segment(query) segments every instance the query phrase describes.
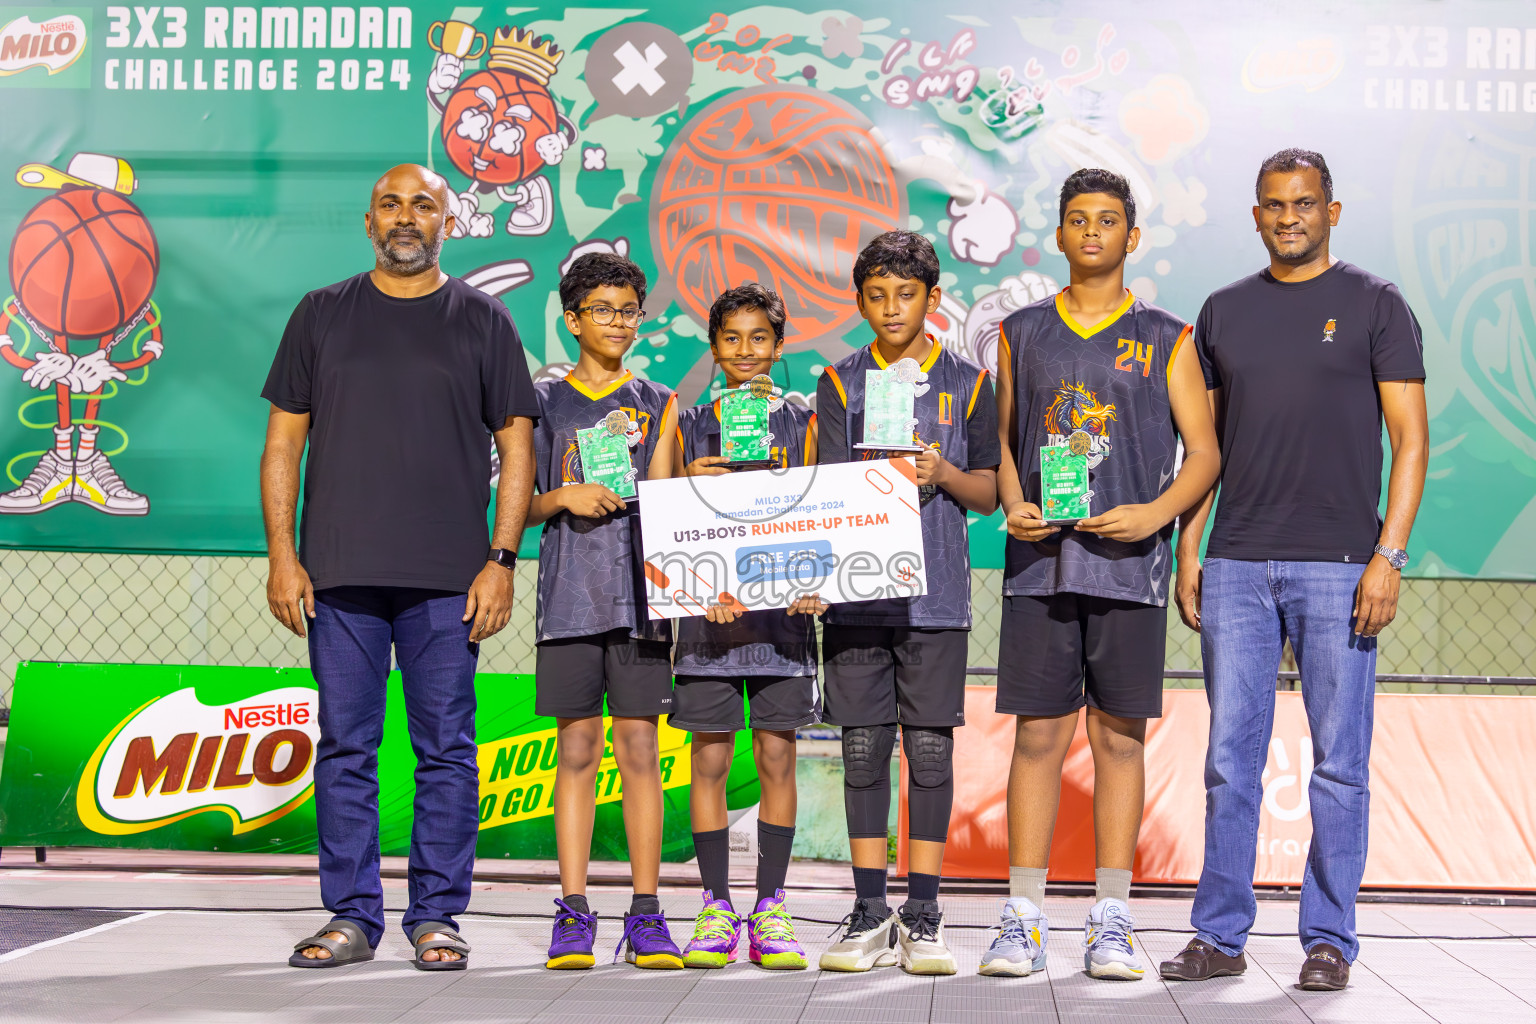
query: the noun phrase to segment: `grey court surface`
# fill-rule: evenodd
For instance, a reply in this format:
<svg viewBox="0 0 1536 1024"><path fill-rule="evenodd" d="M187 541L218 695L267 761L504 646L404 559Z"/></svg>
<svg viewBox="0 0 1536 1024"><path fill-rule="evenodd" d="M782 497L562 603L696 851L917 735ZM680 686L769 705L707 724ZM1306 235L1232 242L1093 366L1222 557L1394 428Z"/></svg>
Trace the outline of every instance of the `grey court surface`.
<svg viewBox="0 0 1536 1024"><path fill-rule="evenodd" d="M187 874L172 870L60 869L0 865L0 926L10 938L0 956L0 1020L8 1024L82 1024L99 1021L205 1022L645 1022L835 1022L841 1024L928 1022L1256 1021L1317 1022L1536 1022L1536 908L1361 904L1359 916L1365 944L1348 991L1308 994L1293 987L1302 954L1294 938L1295 903L1263 902L1246 976L1196 984L1094 981L1083 973L1079 943L1088 899L1047 899L1053 930L1047 973L1027 979L992 979L974 974L1000 900L975 896L945 897L948 939L960 962L959 976L937 979L909 977L892 967L862 975L762 971L742 962L722 971L642 971L620 963L584 972L551 972L539 966L548 937L553 886L479 881L462 930L475 948L467 972L430 974L412 970L396 915L373 963L323 971L300 971L283 965L291 944L323 923L313 875ZM1186 900L1138 900L1135 905L1144 954L1155 963L1188 940ZM800 936L814 960L852 898L822 890L791 897ZM593 905L602 916L599 953L611 954L628 896L614 888L593 890ZM681 945L697 906L697 892L674 887L662 899ZM385 894L391 908L404 905L404 882L389 878Z"/></svg>

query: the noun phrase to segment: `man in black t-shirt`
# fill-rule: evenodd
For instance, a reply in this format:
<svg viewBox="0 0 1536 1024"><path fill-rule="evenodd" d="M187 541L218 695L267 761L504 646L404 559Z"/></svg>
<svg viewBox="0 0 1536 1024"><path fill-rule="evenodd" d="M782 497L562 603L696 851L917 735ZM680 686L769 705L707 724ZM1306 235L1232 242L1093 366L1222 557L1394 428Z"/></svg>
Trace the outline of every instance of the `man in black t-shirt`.
<svg viewBox="0 0 1536 1024"><path fill-rule="evenodd" d="M424 970L463 970L469 954L453 919L467 907L479 819L473 685L479 642L500 630L510 618L516 553L533 488L532 425L539 412L517 332L505 305L439 270L438 253L453 224L445 180L425 167L402 164L377 182L364 223L376 254L375 269L305 295L291 316L262 393L271 405L260 479L269 553L268 606L283 625L308 639L319 704L315 789L321 895L334 920L297 945L289 963L299 967L329 967L371 958L384 929L379 853L377 764L392 646L401 671L410 738L418 759L405 930L415 948L414 964ZM491 438L502 462L493 537L487 539ZM306 442L303 514L294 546L294 515Z"/></svg>
<svg viewBox="0 0 1536 1024"><path fill-rule="evenodd" d="M1318 153L1291 148L1264 161L1256 187L1255 223L1270 254L1270 268L1213 293L1199 315L1194 333L1220 435L1222 466L1219 503L1203 569L1198 553L1215 490L1184 519L1178 545L1177 599L1184 622L1199 632L1211 721L1206 768L1207 810L1204 863L1191 918L1197 937L1160 971L1165 979L1198 980L1245 971L1243 948L1257 913L1252 884L1278 667L1287 637L1296 655L1316 760L1308 791L1313 831L1299 908L1300 937L1307 954L1298 983L1302 989L1343 989L1358 950L1354 907L1367 856L1369 762L1378 634L1395 616L1401 568L1424 485L1428 443L1421 336L1415 318L1395 286L1329 255L1329 236L1340 215L1327 165ZM1393 450L1385 518L1379 514L1383 419Z"/></svg>

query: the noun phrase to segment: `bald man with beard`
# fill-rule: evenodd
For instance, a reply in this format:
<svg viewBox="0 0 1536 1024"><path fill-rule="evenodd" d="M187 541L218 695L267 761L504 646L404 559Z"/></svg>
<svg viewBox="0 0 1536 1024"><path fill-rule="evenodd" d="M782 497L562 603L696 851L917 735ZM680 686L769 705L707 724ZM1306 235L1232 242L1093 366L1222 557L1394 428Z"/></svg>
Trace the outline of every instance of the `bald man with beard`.
<svg viewBox="0 0 1536 1024"><path fill-rule="evenodd" d="M480 642L505 627L512 609L515 556L533 489L532 428L539 411L518 334L505 305L439 269L438 254L453 225L445 179L424 167L402 164L375 183L364 225L376 258L374 269L304 295L290 318L262 393L271 405L261 469L262 500L269 555L268 603L279 623L307 640L318 689L319 740L314 774L321 895L332 920L295 946L290 965L325 969L372 958L385 929L380 875L377 765L392 652L401 671L410 737L418 761L404 928L419 970L463 970L470 952L454 920L467 907L478 825L474 677ZM487 537L492 438L501 462L494 531ZM303 512L295 546L295 512L306 445Z"/></svg>

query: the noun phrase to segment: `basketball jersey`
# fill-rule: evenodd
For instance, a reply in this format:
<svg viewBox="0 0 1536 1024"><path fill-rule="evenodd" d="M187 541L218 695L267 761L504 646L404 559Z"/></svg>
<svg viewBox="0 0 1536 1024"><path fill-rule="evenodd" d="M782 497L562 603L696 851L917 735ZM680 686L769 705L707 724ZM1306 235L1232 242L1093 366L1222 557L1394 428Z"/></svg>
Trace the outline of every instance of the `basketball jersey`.
<svg viewBox="0 0 1536 1024"><path fill-rule="evenodd" d="M747 612L730 624L711 623L700 615L679 619L673 667L678 675L740 678L746 676L816 676L817 656L813 615L789 616L782 608ZM815 414L806 407L787 402L769 415L771 457L782 468L804 466ZM719 401L702 403L679 414L678 440L683 467L697 459L721 454Z"/></svg>
<svg viewBox="0 0 1536 1024"><path fill-rule="evenodd" d="M1096 515L1122 504L1149 504L1161 495L1176 475L1177 441L1169 402L1168 369L1191 328L1178 318L1129 294L1113 316L1089 332L1066 313L1065 291L1018 310L1001 323L999 358L1012 368L1016 424L1012 442L1025 500L1041 505L1039 453L1041 446L1065 443L1070 434L1083 430L1089 437L1090 513ZM1140 542L1128 543L1066 528L1039 542L1006 540L1004 594L1045 596L1065 591L1166 607L1171 566L1172 523Z"/></svg>
<svg viewBox="0 0 1536 1024"><path fill-rule="evenodd" d="M637 503L630 501L624 510L598 518L579 517L563 510L544 524L540 540L536 640L596 635L621 627L640 639L671 640L669 620L650 620L646 610ZM639 481L645 478L667 410L676 400L669 388L627 374L598 393L589 390L572 376L535 384L541 414L534 432L538 491L546 494L563 485L584 482L577 442L577 430L595 427L610 412L623 411L638 424L643 440L630 451Z"/></svg>
<svg viewBox="0 0 1536 1024"><path fill-rule="evenodd" d="M970 574L967 509L944 489L926 485L919 491L927 589L922 596L832 604L823 619L830 624L969 629L971 625ZM947 461L963 471L996 466L1000 460L996 408L986 369L949 351L934 339L932 350L921 367L927 374L928 391L916 398L914 412L918 422L914 443L936 448ZM847 447L842 451L829 451L822 461L886 459L889 453L852 447L863 438L866 371L885 369L888 365L871 344L824 370L843 408L822 410L822 418L841 416Z"/></svg>

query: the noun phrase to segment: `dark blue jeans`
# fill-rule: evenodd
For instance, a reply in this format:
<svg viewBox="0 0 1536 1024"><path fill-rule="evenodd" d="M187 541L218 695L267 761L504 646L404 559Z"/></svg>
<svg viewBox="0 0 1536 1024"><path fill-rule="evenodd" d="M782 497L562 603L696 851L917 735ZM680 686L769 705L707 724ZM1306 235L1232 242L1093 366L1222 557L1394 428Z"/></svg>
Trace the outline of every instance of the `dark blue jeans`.
<svg viewBox="0 0 1536 1024"><path fill-rule="evenodd" d="M382 739L392 644L401 670L410 739L418 762L408 877L409 905L402 924L407 936L422 921L453 923L468 905L478 825L478 776L474 721L476 706L473 684L479 646L468 641L472 623L462 622L466 595L443 591L388 587L338 587L317 591L309 638L311 665L319 687L319 741L314 774L322 901L334 917L356 921L375 947L382 937L385 923L380 873L377 751Z"/></svg>
<svg viewBox="0 0 1536 1024"><path fill-rule="evenodd" d="M1351 963L1358 953L1354 906L1365 867L1368 835L1369 779L1377 640L1354 635L1351 614L1364 563L1249 561L1210 558L1203 569L1201 650L1211 719L1205 778L1207 791L1204 862L1191 917L1199 938L1234 956L1243 949L1257 912L1253 881L1265 769L1273 724L1276 680L1285 638L1289 638L1296 656L1315 760L1308 788L1313 833L1298 907L1300 939L1306 950L1324 941L1336 946Z"/></svg>

